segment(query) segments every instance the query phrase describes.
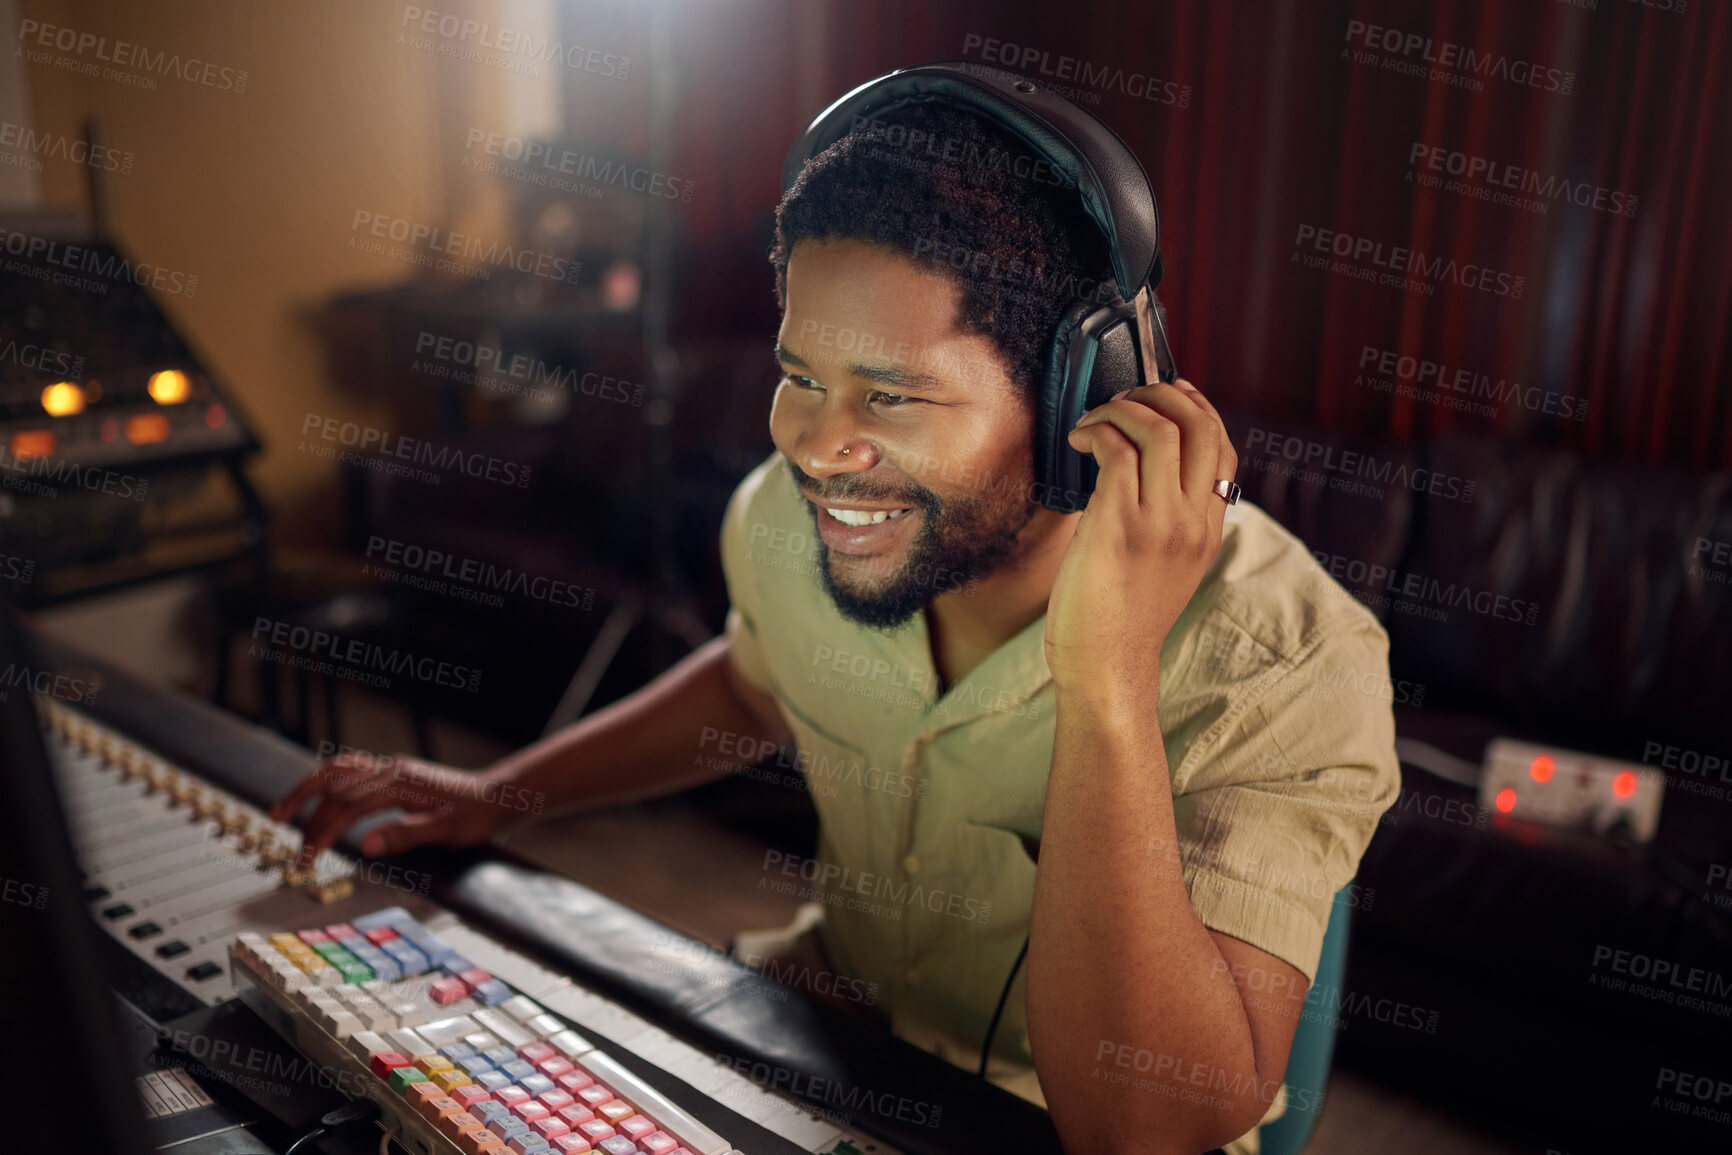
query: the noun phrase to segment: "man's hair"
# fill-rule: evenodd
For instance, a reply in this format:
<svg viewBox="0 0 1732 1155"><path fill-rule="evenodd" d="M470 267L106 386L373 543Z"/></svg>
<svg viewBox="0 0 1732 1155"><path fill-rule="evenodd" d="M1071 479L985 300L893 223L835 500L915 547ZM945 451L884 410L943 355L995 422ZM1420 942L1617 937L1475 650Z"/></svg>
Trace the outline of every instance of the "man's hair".
<svg viewBox="0 0 1732 1155"><path fill-rule="evenodd" d="M808 163L777 209L776 239L770 252L779 306L787 308L787 263L799 240L860 240L892 247L925 269L944 275L960 288L957 329L987 337L999 351L1023 396L1032 400L1044 369L1047 345L1061 313L1078 297L1104 303L1117 295L1105 239L1085 215L1074 182L1005 131L971 113L937 105L917 105L862 123Z"/></svg>

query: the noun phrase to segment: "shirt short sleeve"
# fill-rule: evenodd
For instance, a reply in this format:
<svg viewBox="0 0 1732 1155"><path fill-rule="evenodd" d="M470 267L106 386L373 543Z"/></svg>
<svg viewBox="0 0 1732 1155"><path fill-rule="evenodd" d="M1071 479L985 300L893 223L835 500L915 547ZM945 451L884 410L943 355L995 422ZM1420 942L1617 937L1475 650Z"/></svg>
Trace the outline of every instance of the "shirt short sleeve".
<svg viewBox="0 0 1732 1155"><path fill-rule="evenodd" d="M1314 979L1333 902L1368 907L1372 896L1351 880L1384 812L1396 801L1400 784L1392 705L1395 693L1387 667L1387 635L1376 623L1355 624L1329 634L1301 657L1281 661L1268 672L1266 688L1200 757L1199 765L1175 803L1178 851L1194 910L1205 926L1269 952Z"/></svg>
<svg viewBox="0 0 1732 1155"><path fill-rule="evenodd" d="M723 628L729 643L731 660L747 681L764 693L771 693L772 681L767 660L758 636L759 604L758 567L752 559L751 530L753 500L758 494L765 478L779 456L774 454L743 479L730 498L723 520L720 538L720 554L730 605Z"/></svg>

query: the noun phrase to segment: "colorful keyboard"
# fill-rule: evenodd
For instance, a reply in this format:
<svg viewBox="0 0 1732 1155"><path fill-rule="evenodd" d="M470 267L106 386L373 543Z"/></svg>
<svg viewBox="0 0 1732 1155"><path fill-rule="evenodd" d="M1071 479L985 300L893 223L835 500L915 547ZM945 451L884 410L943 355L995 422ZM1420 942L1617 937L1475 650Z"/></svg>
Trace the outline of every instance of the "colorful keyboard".
<svg viewBox="0 0 1732 1155"><path fill-rule="evenodd" d="M729 1155L730 1144L571 1029L565 1021L470 960L399 906L339 924L268 935L242 933L229 947L238 989L249 979L290 1022L268 1015L290 1039L319 1061L365 1073L367 1092L402 1130L398 1142L425 1155L486 1155L599 1152L605 1155Z"/></svg>

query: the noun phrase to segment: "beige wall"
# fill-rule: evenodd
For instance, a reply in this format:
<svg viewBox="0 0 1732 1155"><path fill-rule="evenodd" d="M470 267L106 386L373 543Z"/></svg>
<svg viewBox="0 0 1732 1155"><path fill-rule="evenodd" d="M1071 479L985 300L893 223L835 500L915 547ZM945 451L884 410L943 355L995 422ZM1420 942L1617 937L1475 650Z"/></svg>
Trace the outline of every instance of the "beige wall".
<svg viewBox="0 0 1732 1155"><path fill-rule="evenodd" d="M151 92L41 62L26 66L35 129L77 135L86 116L97 116L108 146L135 153L134 171L109 180L111 225L120 243L138 259L199 276L194 297L159 294L157 298L232 390L269 444L251 472L278 518L278 540L301 539L327 531L334 517L335 465L296 451L303 415L310 411L352 419L370 416L366 406L330 384L306 312L339 291L401 282L410 267L347 247L354 212L361 208L505 240L503 202L489 182L461 168L463 128L473 122L546 132L548 111L551 79L531 80L398 44L404 5L380 0L304 0L271 4L234 0L18 0L18 16L249 72L240 95L165 75ZM421 6L515 26L552 19L548 0L458 0ZM86 208L84 174L69 161L50 159L42 176L45 204Z"/></svg>

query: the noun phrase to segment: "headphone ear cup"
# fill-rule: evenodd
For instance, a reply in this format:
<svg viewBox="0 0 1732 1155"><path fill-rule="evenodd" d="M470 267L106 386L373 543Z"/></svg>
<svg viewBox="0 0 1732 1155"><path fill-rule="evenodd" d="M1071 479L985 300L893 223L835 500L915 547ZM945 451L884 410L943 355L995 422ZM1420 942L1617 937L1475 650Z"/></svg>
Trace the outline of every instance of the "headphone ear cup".
<svg viewBox="0 0 1732 1155"><path fill-rule="evenodd" d="M1116 393L1142 384L1135 334L1133 306L1121 301L1102 306L1084 300L1073 302L1060 317L1049 347L1036 410L1034 467L1041 503L1048 509L1068 513L1085 508L1099 474L1093 457L1071 448L1066 438L1085 412L1109 400Z"/></svg>

